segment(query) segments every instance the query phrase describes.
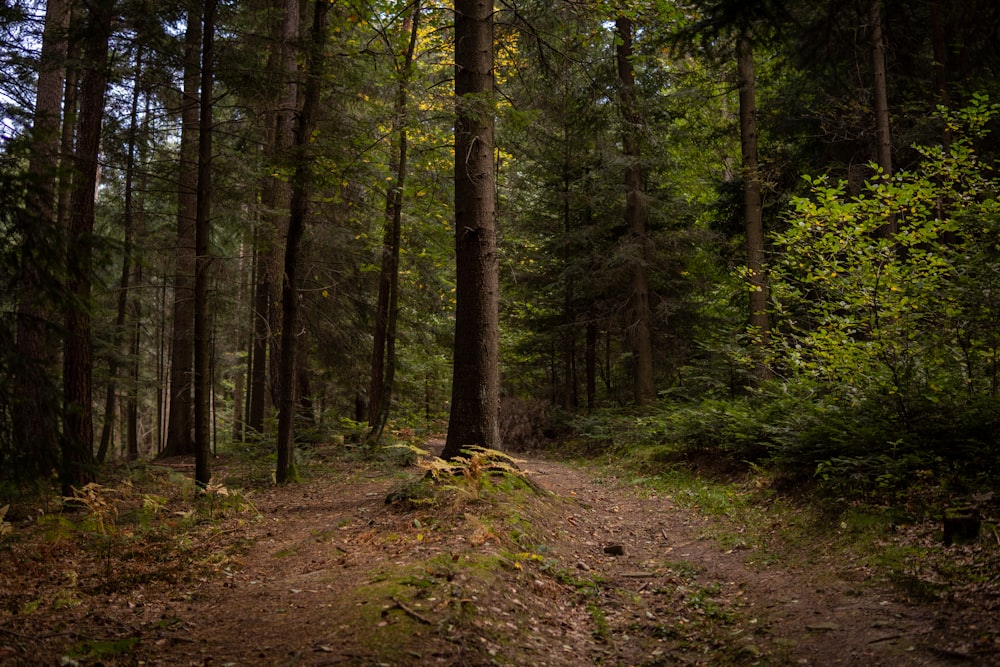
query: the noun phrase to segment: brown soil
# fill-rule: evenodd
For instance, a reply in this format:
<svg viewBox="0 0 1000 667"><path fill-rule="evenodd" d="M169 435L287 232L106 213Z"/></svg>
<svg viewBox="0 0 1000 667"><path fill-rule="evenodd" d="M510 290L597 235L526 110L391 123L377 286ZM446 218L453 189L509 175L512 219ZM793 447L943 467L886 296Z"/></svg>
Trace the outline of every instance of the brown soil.
<svg viewBox="0 0 1000 667"><path fill-rule="evenodd" d="M123 489L97 496L121 504L102 529L80 527L100 506L69 519L37 521L38 507L13 519L13 532L0 538L0 665L565 665L901 665L998 664L1000 621L985 612L992 603L915 604L882 582L868 582L864 570L818 561L792 568L770 564L752 547L723 548L712 538L706 516L677 506L671 497L620 484L617 480L558 462L531 460L521 465L546 493L504 492L484 481L474 490L458 489L433 504L385 503L386 495L419 475L418 469L376 470L332 456L321 473L302 484L266 489L250 497L216 494L211 503ZM129 502L156 516L152 526L128 523ZM156 467L147 478L167 485L169 473ZM225 478L225 460L216 475Z"/></svg>

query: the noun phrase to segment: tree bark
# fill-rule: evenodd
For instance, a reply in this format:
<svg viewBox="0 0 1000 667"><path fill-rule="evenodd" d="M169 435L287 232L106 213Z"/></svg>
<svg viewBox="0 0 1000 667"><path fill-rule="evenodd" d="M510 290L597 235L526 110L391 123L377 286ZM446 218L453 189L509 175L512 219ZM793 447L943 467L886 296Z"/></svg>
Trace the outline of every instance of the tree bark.
<svg viewBox="0 0 1000 667"><path fill-rule="evenodd" d="M443 457L455 458L468 446L500 447L499 427L498 310L499 293L493 138L493 6L490 0L455 0L455 91L457 110L455 133L455 152L456 316L450 420Z"/></svg>
<svg viewBox="0 0 1000 667"><path fill-rule="evenodd" d="M326 17L330 4L324 0L314 2L314 12L310 45L307 53L306 78L303 105L295 128L294 145L295 170L293 175L287 240L285 245L284 276L282 294L282 328L280 360L278 444L276 482L282 484L295 477L294 460L294 424L296 408L295 393L297 383L296 368L299 299L298 280L299 249L308 214L312 164L309 146L316 124L323 82L324 49L326 38Z"/></svg>
<svg viewBox="0 0 1000 667"><path fill-rule="evenodd" d="M99 148L107 83L108 51L114 8L114 0L96 0L88 4L86 16L86 40L84 50L84 72L81 83L75 162L75 174L67 233L67 302L63 354L63 421L61 483L63 494L70 497L73 489L94 480L92 397L92 371L93 355L91 333L92 251Z"/></svg>
<svg viewBox="0 0 1000 667"><path fill-rule="evenodd" d="M21 225L24 255L38 258L24 264L19 291L15 356L19 363L15 368L16 406L11 415L14 443L22 454L23 472L32 477L42 476L57 468L59 456L59 401L55 376L58 363L58 339L54 332L53 312L56 306L50 296L57 281L54 270L61 262L63 251L60 242L62 236L56 213L56 185L60 154L60 121L68 44L69 0L49 0L46 5L45 25L39 67L28 170L31 186L28 191Z"/></svg>
<svg viewBox="0 0 1000 667"><path fill-rule="evenodd" d="M268 407L279 404L281 309L282 277L280 273L284 238L287 234L291 192L290 184L277 176L267 175L261 188L262 222L257 231L256 295L254 301L254 331L248 425L260 434L265 430ZM272 27L272 43L265 69L277 84L273 98L267 100L264 143L270 170L280 171L289 169L298 97L297 41L300 21L299 3L294 0L279 0L280 18Z"/></svg>
<svg viewBox="0 0 1000 667"><path fill-rule="evenodd" d="M79 82L82 66L82 41L79 36L83 13L79 3L70 1L63 102L63 118L60 141L61 164L65 166L73 161L79 108ZM68 227L74 168L65 169L59 174L56 202L56 216L58 228L63 234ZM66 248L63 244L59 249L59 259L65 258Z"/></svg>
<svg viewBox="0 0 1000 667"><path fill-rule="evenodd" d="M562 339L563 365L562 407L570 412L576 410L579 401L577 388L576 353L576 314L574 304L574 279L569 267L572 260L573 250L567 242L562 253L562 259L566 280L563 297L563 330ZM570 146L571 138L567 122L564 122L562 140L564 150L562 168L562 205L563 233L568 241L572 231L572 217L571 200L572 168Z"/></svg>
<svg viewBox="0 0 1000 667"><path fill-rule="evenodd" d="M738 38L737 57L740 115L740 126L745 230L749 287L749 323L754 335L757 351L755 374L758 380L768 380L772 375L771 370L764 359L764 355L769 345L770 327L767 311L767 282L764 267L764 235L761 180L759 167L756 116L755 79L752 44L749 36L745 33Z"/></svg>
<svg viewBox="0 0 1000 667"><path fill-rule="evenodd" d="M212 340L208 309L209 272L211 265L210 249L212 182L211 174L213 121L212 116L214 72L214 37L217 0L205 0L202 30L201 88L199 104L197 207L195 238L194 367L195 482L199 488L206 489L211 479L211 434L212 387L210 368Z"/></svg>
<svg viewBox="0 0 1000 667"><path fill-rule="evenodd" d="M254 288L253 306L251 310L252 320L252 337L250 348L246 427L256 433L263 433L264 425L267 366L266 362L270 329L268 317L271 298L271 283L263 274L266 270L266 251L258 245L258 235L255 235L253 257Z"/></svg>
<svg viewBox="0 0 1000 667"><path fill-rule="evenodd" d="M886 68L881 6L881 0L870 0L869 13L869 27L873 80L874 109L876 133L876 161L882 172L882 179L887 181L893 176L893 171L886 73ZM899 228L895 216L891 215L882 231L885 236L894 237Z"/></svg>
<svg viewBox="0 0 1000 667"><path fill-rule="evenodd" d="M136 144L138 140L138 107L141 84L143 56L143 49L141 45L136 50L128 138L128 152L125 176L123 210L123 236L122 261L115 323L109 360L109 378L106 390L103 424L97 457L97 463L104 463L111 444L115 409L118 389L119 357L125 341L125 329L129 300L130 281L133 269L132 264L135 210L134 203L134 183L136 167ZM131 336L128 342L131 348Z"/></svg>
<svg viewBox="0 0 1000 667"><path fill-rule="evenodd" d="M181 126L178 184L177 243L175 251L175 267L172 335L171 339L170 382L167 435L163 456L189 455L194 453L193 390L196 229L198 198L198 172L199 90L201 73L202 23L202 10L192 6L188 9L185 40L183 86L181 101ZM188 0L194 6L199 0Z"/></svg>
<svg viewBox="0 0 1000 667"><path fill-rule="evenodd" d="M624 181L626 192L626 204L625 217L631 279L631 289L629 314L630 320L626 325L633 357L633 398L638 406L655 399L648 278L647 273L648 254L646 228L648 209L643 186L643 174L641 164L640 130L642 119L637 107L634 70L632 62L633 26L630 19L620 16L615 23L618 40L616 52L623 120L623 145L626 162Z"/></svg>
<svg viewBox="0 0 1000 667"><path fill-rule="evenodd" d="M400 254L403 193L407 172L408 133L406 128L407 93L417 41L421 6L419 0L414 5L409 23L410 33L408 45L399 74L393 122L397 139L393 185L387 192L387 223L383 244L375 327L369 401L369 444L378 444L389 417L395 369L395 346L398 300L399 258Z"/></svg>
<svg viewBox="0 0 1000 667"><path fill-rule="evenodd" d="M596 405L597 371L597 339L598 337L597 326L594 320L596 316L592 310L586 326L586 349L585 354L587 406L588 410L593 410Z"/></svg>

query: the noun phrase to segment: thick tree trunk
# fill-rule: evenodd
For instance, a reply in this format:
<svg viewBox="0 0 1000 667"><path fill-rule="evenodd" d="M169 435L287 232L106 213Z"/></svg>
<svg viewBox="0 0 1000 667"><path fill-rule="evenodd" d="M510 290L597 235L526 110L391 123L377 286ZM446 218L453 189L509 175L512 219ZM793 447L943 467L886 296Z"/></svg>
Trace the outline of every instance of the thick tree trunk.
<svg viewBox="0 0 1000 667"><path fill-rule="evenodd" d="M55 268L60 265L63 252L60 244L62 237L56 214L56 185L60 154L60 121L68 44L69 0L48 0L46 7L45 25L39 67L28 170L31 181L20 226L23 236L24 252L52 263L45 265L38 261L25 263L19 293L15 355L19 365L15 366L16 404L11 416L14 442L22 454L23 472L32 477L43 476L58 467L59 447L59 401L55 377L58 360L58 339L54 332L53 312L56 306L48 296L56 285Z"/></svg>
<svg viewBox="0 0 1000 667"><path fill-rule="evenodd" d="M628 309L630 320L626 324L633 357L633 393L635 404L641 405L655 399L651 329L651 316L647 270L648 254L646 228L648 209L643 186L643 176L641 164L640 131L642 120L637 107L634 71L632 60L632 24L629 18L619 17L615 23L618 37L617 60L623 120L623 145L626 162L624 182L626 191L626 204L625 217L631 277L631 292Z"/></svg>
<svg viewBox="0 0 1000 667"><path fill-rule="evenodd" d="M490 0L455 0L455 89L457 116L455 129L456 303L456 315L450 420L443 457L452 459L468 446L500 447L499 427L498 310L499 295L495 176L493 156L493 6Z"/></svg>
<svg viewBox="0 0 1000 667"><path fill-rule="evenodd" d="M395 346L398 300L399 264L404 185L407 175L407 159L408 135L406 126L407 92L418 35L421 4L416 0L409 23L410 37L399 75L394 112L394 129L397 136L394 182L387 194L387 224L383 244L375 327L369 401L369 444L377 444L389 418L395 369Z"/></svg>
<svg viewBox="0 0 1000 667"><path fill-rule="evenodd" d="M208 309L209 272L211 264L210 249L212 181L211 177L213 120L212 116L214 72L214 37L217 0L205 0L202 31L201 87L199 105L197 208L195 239L194 362L195 481L199 488L206 488L211 480L211 434L212 387L210 368L212 340Z"/></svg>
<svg viewBox="0 0 1000 667"><path fill-rule="evenodd" d="M296 353L298 346L298 319L299 301L298 278L299 250L308 214L312 159L309 149L310 140L315 129L321 94L326 34L326 17L330 4L322 0L315 2L310 46L307 55L306 76L303 106L296 125L294 138L295 168L293 176L287 241L285 248L284 275L282 294L282 328L280 362L278 444L276 482L282 484L295 477L294 460L294 425L296 406L295 397L297 381Z"/></svg>
<svg viewBox="0 0 1000 667"><path fill-rule="evenodd" d="M755 88L755 79L752 44L748 35L742 34L738 41L738 73L744 214L749 290L749 323L754 335L758 354L755 371L756 377L760 380L770 379L772 372L763 358L769 344L770 328L767 310L767 282L764 267L764 235L761 182L758 158Z"/></svg>
<svg viewBox="0 0 1000 667"><path fill-rule="evenodd" d="M67 303L63 355L63 423L61 483L64 495L72 496L72 489L93 481L92 354L91 327L92 249L99 148L107 82L108 48L114 11L114 0L96 0L88 4L84 70L81 86L75 157L75 174L67 233Z"/></svg>
<svg viewBox="0 0 1000 667"><path fill-rule="evenodd" d="M193 391L196 226L198 199L198 171L199 91L201 71L202 25L201 7L188 9L185 40L183 88L181 102L181 127L178 186L177 241L175 252L175 265L173 317L170 369L170 387L166 444L163 452L165 456L194 454ZM189 0L192 5L199 0Z"/></svg>

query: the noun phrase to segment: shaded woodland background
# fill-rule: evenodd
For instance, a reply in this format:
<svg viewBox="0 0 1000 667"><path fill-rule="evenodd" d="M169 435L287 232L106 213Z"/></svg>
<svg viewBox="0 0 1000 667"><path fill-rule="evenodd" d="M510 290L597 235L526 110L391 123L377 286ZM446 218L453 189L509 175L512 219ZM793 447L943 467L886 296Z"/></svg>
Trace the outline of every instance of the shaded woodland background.
<svg viewBox="0 0 1000 667"><path fill-rule="evenodd" d="M1000 467L1000 220L994 164L1000 7L990 0L693 2L498 2L493 13L495 92L461 99L495 121L494 177L499 245L501 435L510 448L561 436L774 469L795 483L817 480L835 493L893 497L918 482L961 493L994 487ZM274 448L279 482L294 475L292 447L343 437L363 448L392 442L391 433L438 430L449 411L455 304L454 10L434 2L13 1L0 7L0 91L3 143L0 164L0 462L6 495L59 475L64 494L94 478L105 461L210 452L254 444Z"/></svg>

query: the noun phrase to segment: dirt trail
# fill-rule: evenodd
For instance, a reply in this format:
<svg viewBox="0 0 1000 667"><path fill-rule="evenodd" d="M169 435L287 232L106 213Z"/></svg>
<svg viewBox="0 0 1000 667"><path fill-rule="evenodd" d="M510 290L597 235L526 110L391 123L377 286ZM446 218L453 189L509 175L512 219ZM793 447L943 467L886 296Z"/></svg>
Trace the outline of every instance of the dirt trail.
<svg viewBox="0 0 1000 667"><path fill-rule="evenodd" d="M859 581L849 581L836 571L792 571L762 564L748 565L754 555L741 548L725 551L704 535L706 518L676 506L670 498L596 486L590 475L558 463L532 461L531 466L543 486L560 495L572 494L580 502L575 540L610 579L623 579L664 558L691 563L697 568L697 579L707 586L719 585L743 601L744 612L758 623L750 638L733 637L734 642L746 641L748 659L758 655L765 664L785 663L821 665L930 665L947 663L926 648L925 641L933 631L934 618L930 610L914 607ZM623 557L603 560L592 545L619 543L625 548Z"/></svg>
<svg viewBox="0 0 1000 667"><path fill-rule="evenodd" d="M269 497L259 508L267 519L242 568L222 582L205 582L214 590L195 592L182 626L191 641L173 636L170 663L183 654L190 664L489 664L575 665L590 664L711 664L720 654L738 664L879 665L948 665L946 659L926 647L935 620L928 610L910 606L859 581L846 581L833 571L793 571L746 564L752 554L744 550L723 551L703 535L706 519L679 507L668 497L644 494L558 462L530 461L523 465L540 486L555 495L534 508L531 520L541 532L544 558L558 565L540 573L526 566L506 578L485 583L446 576L431 580L432 593L410 603L372 591L345 600L346 589L377 581L384 571L467 550L490 554L507 552L479 525L417 541L419 518L383 504L393 482L378 478L333 488L321 481ZM566 584L567 574L601 584L583 600L578 587ZM457 622L456 606L476 610L472 622ZM403 654L386 649L399 640L409 644ZM403 638L392 632L394 625L413 625ZM710 652L694 645L700 641L720 643ZM701 610L690 603L698 594L704 596ZM562 571L561 579L543 575Z"/></svg>
<svg viewBox="0 0 1000 667"><path fill-rule="evenodd" d="M153 575L110 594L90 596L80 606L52 607L51 615L0 615L0 663L14 665L73 664L215 665L526 665L578 667L585 665L898 665L1000 664L994 659L963 651L963 640L933 608L909 605L854 573L830 567L790 570L766 563L751 549L725 550L707 536L708 520L671 500L558 462L531 460L521 465L549 495L531 495L498 515L491 503L474 501L420 509L385 504L386 495L418 471L360 473L358 465L331 460L331 473L299 485L268 489L253 497L260 520L233 519L206 527L197 567L176 568L178 576ZM62 660L70 637L136 637L128 653L98 660Z"/></svg>

